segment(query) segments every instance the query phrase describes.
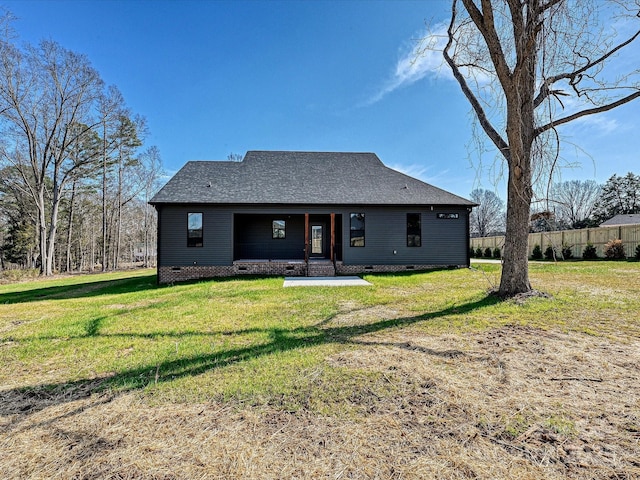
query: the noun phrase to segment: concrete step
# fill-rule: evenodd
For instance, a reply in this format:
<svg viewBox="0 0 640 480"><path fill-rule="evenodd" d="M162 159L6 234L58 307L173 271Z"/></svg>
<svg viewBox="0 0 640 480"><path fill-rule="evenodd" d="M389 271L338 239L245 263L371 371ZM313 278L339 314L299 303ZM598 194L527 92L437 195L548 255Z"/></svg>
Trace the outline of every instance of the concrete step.
<svg viewBox="0 0 640 480"><path fill-rule="evenodd" d="M307 277L332 277L336 275L335 269L333 264L329 262L317 263L313 262L309 262L307 272Z"/></svg>

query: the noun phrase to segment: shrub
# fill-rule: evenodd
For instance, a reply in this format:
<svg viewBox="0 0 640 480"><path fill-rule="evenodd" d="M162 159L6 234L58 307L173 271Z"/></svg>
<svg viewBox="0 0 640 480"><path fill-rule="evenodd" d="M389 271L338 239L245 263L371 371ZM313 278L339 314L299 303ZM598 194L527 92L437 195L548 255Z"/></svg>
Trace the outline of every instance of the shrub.
<svg viewBox="0 0 640 480"><path fill-rule="evenodd" d="M535 260L538 260L543 258L542 251L540 245L536 244L533 249L531 258Z"/></svg>
<svg viewBox="0 0 640 480"><path fill-rule="evenodd" d="M478 258L482 258L482 251L481 247L478 247L475 252L475 256Z"/></svg>
<svg viewBox="0 0 640 480"><path fill-rule="evenodd" d="M635 259L640 260L640 245L639 243L636 247L635 252Z"/></svg>
<svg viewBox="0 0 640 480"><path fill-rule="evenodd" d="M563 245L562 248L562 256L565 260L573 258L572 247L567 245Z"/></svg>
<svg viewBox="0 0 640 480"><path fill-rule="evenodd" d="M0 271L0 283L10 283L22 281L30 279L37 278L39 274L39 269L11 269L7 270Z"/></svg>
<svg viewBox="0 0 640 480"><path fill-rule="evenodd" d="M495 247L493 251L493 258L498 259L502 258L501 257L501 251L499 247Z"/></svg>
<svg viewBox="0 0 640 480"><path fill-rule="evenodd" d="M553 260L555 257L555 252L552 246L550 244L545 250L544 254L544 258L548 260Z"/></svg>
<svg viewBox="0 0 640 480"><path fill-rule="evenodd" d="M492 251L490 247L487 247L484 251L484 256L488 258L491 258L492 256Z"/></svg>
<svg viewBox="0 0 640 480"><path fill-rule="evenodd" d="M614 239L616 240L611 240L605 244L604 250L604 254L607 259L625 259L626 257L624 249L624 245L620 239Z"/></svg>
<svg viewBox="0 0 640 480"><path fill-rule="evenodd" d="M469 251L469 255L470 257L474 257L475 255L475 251L472 246L470 246Z"/></svg>
<svg viewBox="0 0 640 480"><path fill-rule="evenodd" d="M588 243L585 247L583 251L582 258L586 260L596 259L598 258L597 253L596 247L592 244Z"/></svg>

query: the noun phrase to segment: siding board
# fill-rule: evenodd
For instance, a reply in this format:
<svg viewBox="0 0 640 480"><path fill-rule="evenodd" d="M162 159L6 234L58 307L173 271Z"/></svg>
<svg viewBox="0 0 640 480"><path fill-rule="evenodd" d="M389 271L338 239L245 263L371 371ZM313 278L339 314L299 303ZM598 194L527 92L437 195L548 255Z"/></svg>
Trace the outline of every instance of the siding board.
<svg viewBox="0 0 640 480"><path fill-rule="evenodd" d="M438 209L430 210L411 208L394 207L392 208L374 208L352 209L343 214L344 244L344 264L367 264L371 263L397 265L423 264L446 265L467 265L467 239L466 218L468 214L467 209ZM365 247L349 247L349 213L365 213ZM408 247L406 233L406 213L421 213L422 235L420 247ZM453 220L437 219L437 213L458 213L460 218Z"/></svg>
<svg viewBox="0 0 640 480"><path fill-rule="evenodd" d="M228 265L232 264L232 210L225 208L198 205L194 206L183 206L165 205L158 214L162 216L160 236L162 243L158 248L162 250L159 259L160 266L185 265L201 265L205 266ZM187 215L191 212L203 212L203 247L187 247Z"/></svg>
<svg viewBox="0 0 640 480"><path fill-rule="evenodd" d="M422 207L332 206L307 208L303 206L238 206L182 205L164 204L159 209L159 236L162 240L159 246L159 266L187 266L191 265L214 266L232 265L234 260L234 239L240 235L259 244L262 238L272 240L266 259L304 258L292 256L291 252L300 251L303 255L304 243L304 212L313 215L327 215L334 212L338 221L336 244L341 246L341 258L345 265L385 264L390 265L468 265L468 234L467 227L468 211L466 207L436 208ZM186 247L188 212L203 212L203 247ZM350 213L365 213L365 247L350 247ZM407 247L406 213L421 213L421 247ZM282 240L271 239L271 223L274 218L287 220L287 238ZM244 215L259 215L258 220L252 227L242 227ZM437 213L459 213L458 219L437 219ZM251 251L254 259L260 256L257 251ZM235 252L235 260L242 257L241 252Z"/></svg>

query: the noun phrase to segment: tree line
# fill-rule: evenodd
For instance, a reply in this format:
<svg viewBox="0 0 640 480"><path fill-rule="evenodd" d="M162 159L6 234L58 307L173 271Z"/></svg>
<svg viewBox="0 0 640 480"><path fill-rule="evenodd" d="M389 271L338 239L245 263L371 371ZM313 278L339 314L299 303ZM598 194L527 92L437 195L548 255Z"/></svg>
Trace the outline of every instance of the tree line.
<svg viewBox="0 0 640 480"><path fill-rule="evenodd" d="M596 227L605 221L619 214L640 214L640 175L630 172L623 176L614 174L602 185L593 180L572 180L554 183L542 200L532 203L529 232L566 230ZM470 222L471 236L481 237L504 234L506 212L504 201L492 190L476 189L470 193L470 199L478 204L471 213Z"/></svg>
<svg viewBox="0 0 640 480"><path fill-rule="evenodd" d="M162 172L160 153L157 147L144 145L147 132L145 118L130 111L117 87L106 85L86 56L69 50L49 39L36 45L16 43L9 16L0 19L0 270L11 267L36 268L43 275L50 275L57 271L110 270L135 262L150 266L155 259L156 212L146 202L156 188Z"/></svg>

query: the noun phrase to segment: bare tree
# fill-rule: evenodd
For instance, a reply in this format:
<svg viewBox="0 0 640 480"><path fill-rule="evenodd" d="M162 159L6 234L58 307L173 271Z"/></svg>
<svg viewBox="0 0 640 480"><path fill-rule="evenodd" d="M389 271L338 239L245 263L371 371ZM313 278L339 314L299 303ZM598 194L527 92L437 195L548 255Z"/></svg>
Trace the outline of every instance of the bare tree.
<svg viewBox="0 0 640 480"><path fill-rule="evenodd" d="M136 117L133 121L129 117L128 112L123 112L120 116L115 136L117 173L116 204L115 246L112 265L117 269L119 264L122 230L122 219L123 207L139 194L143 189L144 181L137 176L128 175L129 170L140 172L141 168L133 169L140 164L134 154L136 149L141 146L140 133L146 129L145 120L141 117Z"/></svg>
<svg viewBox="0 0 640 480"><path fill-rule="evenodd" d="M101 254L102 272L106 271L109 267L108 254L109 234L108 227L108 186L109 174L115 162L111 157L111 155L115 149L114 140L120 114L124 109L124 100L119 90L114 86L110 86L100 97L98 101L98 110L100 118L100 126L102 141L101 157L102 177L102 250Z"/></svg>
<svg viewBox="0 0 640 480"><path fill-rule="evenodd" d="M609 70L617 56L639 36L640 7L637 2L604 2L596 0L452 0L451 18L447 31L444 58L470 104L481 127L506 163L508 168L506 233L502 273L499 291L500 296L510 296L532 290L528 271L527 246L530 208L536 179L555 171L559 149L558 127L583 117L607 111L640 97L639 70L621 73Z"/></svg>
<svg viewBox="0 0 640 480"><path fill-rule="evenodd" d="M483 189L474 189L470 195L470 199L479 205L472 210L470 217L470 227L471 233L480 237L484 237L494 233L503 231L505 223L505 207L504 202L497 194L492 191Z"/></svg>
<svg viewBox="0 0 640 480"><path fill-rule="evenodd" d="M593 180L579 181L581 180L571 180L554 184L551 194L550 204L554 205L557 221L563 226L567 226L570 228L583 228L589 226L594 212L594 207L600 196L601 188L599 184Z"/></svg>
<svg viewBox="0 0 640 480"><path fill-rule="evenodd" d="M148 201L159 188L160 179L163 174L162 162L159 149L154 145L140 155L141 165L145 172L144 194L143 215L143 266L147 267L151 264L150 259L157 257L157 249L155 232L157 228L157 213L154 207L148 204Z"/></svg>
<svg viewBox="0 0 640 480"><path fill-rule="evenodd" d="M244 156L241 154L231 152L233 153L228 154L227 157L227 161L239 162L243 161Z"/></svg>
<svg viewBox="0 0 640 480"><path fill-rule="evenodd" d="M99 256L100 217L99 210L102 205L103 268L107 268L110 253L113 267L117 267L120 257L133 257L132 238L142 245L141 225L147 223L146 234L153 228L155 218L124 218L128 214L136 212L150 181L148 176L159 169L159 152L155 152L153 168L147 169L138 152L145 123L137 117L131 118L120 92L114 87L105 90L102 81L85 56L69 51L52 41L44 41L35 46L27 44L19 47L13 41L15 36L11 28L12 15L0 16L0 220L0 260L8 259L26 267L39 266L43 275L50 275L55 269L93 268ZM120 253L121 236L129 252Z"/></svg>
<svg viewBox="0 0 640 480"><path fill-rule="evenodd" d="M92 106L102 85L101 79L85 57L69 51L52 41L43 41L37 46L28 46L22 51L5 40L0 44L0 103L2 107L2 122L5 138L10 138L13 146L2 150L2 160L12 165L19 171L25 186L35 203L38 214L37 222L42 275L52 275L59 208L66 185L73 178L76 171L95 159L88 157L76 158L69 154L78 138L90 128Z"/></svg>
<svg viewBox="0 0 640 480"><path fill-rule="evenodd" d="M71 149L70 156L75 164L81 164L82 168L77 168L71 177L71 185L68 197L65 203L67 219L66 226L66 252L65 271L72 271L72 250L76 204L81 193L96 176L100 168L99 160L101 140L95 131L87 129L85 125L78 125L76 128L86 132L77 137Z"/></svg>

